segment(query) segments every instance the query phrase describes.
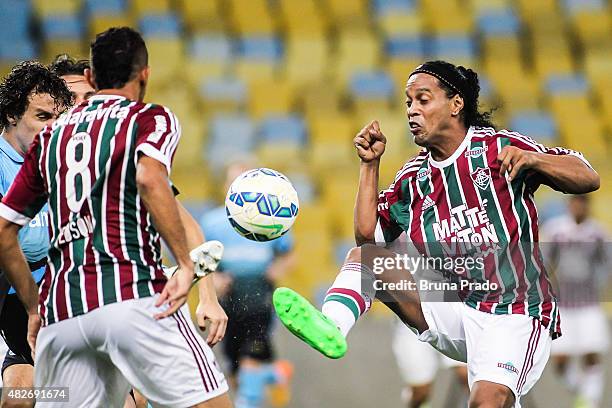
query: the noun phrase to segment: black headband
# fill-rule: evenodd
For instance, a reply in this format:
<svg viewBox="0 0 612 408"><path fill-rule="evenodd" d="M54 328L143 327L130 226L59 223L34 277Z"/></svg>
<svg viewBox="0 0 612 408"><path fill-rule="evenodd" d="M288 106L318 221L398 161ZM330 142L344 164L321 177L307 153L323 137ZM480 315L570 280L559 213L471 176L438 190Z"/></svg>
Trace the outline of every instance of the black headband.
<svg viewBox="0 0 612 408"><path fill-rule="evenodd" d="M466 98L467 80L466 76L457 69L451 65L447 66L434 62L427 62L420 65L410 74L409 78L416 73L425 73L433 76L452 89L459 93L461 97Z"/></svg>

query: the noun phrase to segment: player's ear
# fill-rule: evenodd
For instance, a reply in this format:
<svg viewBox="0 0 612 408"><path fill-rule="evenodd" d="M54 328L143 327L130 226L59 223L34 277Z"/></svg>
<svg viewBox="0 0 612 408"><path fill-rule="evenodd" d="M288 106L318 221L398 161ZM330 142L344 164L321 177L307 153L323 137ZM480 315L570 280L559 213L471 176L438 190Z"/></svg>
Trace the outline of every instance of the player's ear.
<svg viewBox="0 0 612 408"><path fill-rule="evenodd" d="M150 73L150 68L149 66L145 66L140 72L139 77L140 75L140 80L146 82L148 81Z"/></svg>
<svg viewBox="0 0 612 408"><path fill-rule="evenodd" d="M7 120L9 125L12 126L16 126L17 124L17 120L14 116L10 115L7 115Z"/></svg>
<svg viewBox="0 0 612 408"><path fill-rule="evenodd" d="M456 116L460 113L464 106L464 102L462 97L458 94L456 94L451 100L451 114L452 116Z"/></svg>
<svg viewBox="0 0 612 408"><path fill-rule="evenodd" d="M93 89L98 90L95 83L95 77L93 71L90 69L88 68L84 70L84 75L87 82Z"/></svg>

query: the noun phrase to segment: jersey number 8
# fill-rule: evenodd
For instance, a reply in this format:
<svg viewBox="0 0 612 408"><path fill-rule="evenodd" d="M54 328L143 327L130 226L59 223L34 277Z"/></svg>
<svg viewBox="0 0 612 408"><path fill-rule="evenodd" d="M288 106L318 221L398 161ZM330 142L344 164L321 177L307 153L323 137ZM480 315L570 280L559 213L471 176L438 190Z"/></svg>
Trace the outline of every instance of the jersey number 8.
<svg viewBox="0 0 612 408"><path fill-rule="evenodd" d="M73 213L80 212L84 200L89 196L91 189L91 176L89 167L89 163L91 155L91 139L89 134L85 132L79 132L71 137L66 146L66 162L68 169L66 176L66 193L68 206Z"/></svg>

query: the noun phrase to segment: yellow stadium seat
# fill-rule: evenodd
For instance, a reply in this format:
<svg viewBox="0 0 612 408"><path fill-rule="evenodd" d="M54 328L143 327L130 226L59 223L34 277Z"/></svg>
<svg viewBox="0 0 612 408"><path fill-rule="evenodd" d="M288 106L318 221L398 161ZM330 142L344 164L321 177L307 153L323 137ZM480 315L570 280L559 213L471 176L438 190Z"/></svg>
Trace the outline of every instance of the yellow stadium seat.
<svg viewBox="0 0 612 408"><path fill-rule="evenodd" d="M180 191L180 199L188 201L191 200L202 200L211 197L213 185L209 181L211 178L204 161L202 161L200 166L184 166L175 160L175 161L171 175L172 182ZM183 148L189 148L186 144Z"/></svg>
<svg viewBox="0 0 612 408"><path fill-rule="evenodd" d="M607 49L604 49L600 51L587 51L585 55L584 64L584 69L590 80L596 90L604 90L612 92L612 58L609 56L612 55L612 46ZM609 98L609 94L605 97Z"/></svg>
<svg viewBox="0 0 612 408"><path fill-rule="evenodd" d="M293 107L293 89L291 84L286 81L264 81L260 82L253 82L250 86L249 95L249 112L257 119L269 114L282 114L290 112Z"/></svg>
<svg viewBox="0 0 612 408"><path fill-rule="evenodd" d="M567 74L574 71L574 67L573 62L569 53L562 51L557 52L551 49L547 51L543 50L535 51L533 55L533 61L536 75L542 80L544 80L552 74Z"/></svg>
<svg viewBox="0 0 612 408"><path fill-rule="evenodd" d="M300 105L308 118L315 118L325 116L334 115L338 118L341 105L341 97L340 93L334 85L335 84L317 83L310 86L305 87L298 96Z"/></svg>
<svg viewBox="0 0 612 408"><path fill-rule="evenodd" d="M419 35L423 30L424 23L420 14L410 13L403 14L401 13L390 13L379 17L378 23L383 32L390 36L397 35Z"/></svg>
<svg viewBox="0 0 612 408"><path fill-rule="evenodd" d="M220 22L221 10L219 0L194 1L192 0L179 0L179 8L187 28L193 32L210 31L211 29L210 24L216 22Z"/></svg>
<svg viewBox="0 0 612 408"><path fill-rule="evenodd" d="M581 151L589 157L601 157L606 155L606 146L604 137L602 124L591 105L587 95L568 94L553 97L550 101L550 107L559 125L560 133L564 143L569 148Z"/></svg>
<svg viewBox="0 0 612 408"><path fill-rule="evenodd" d="M330 175L348 167L355 164L354 149L352 142L353 135L347 140L329 139L331 140L313 143L307 153L307 162L313 174L319 179L324 180Z"/></svg>
<svg viewBox="0 0 612 408"><path fill-rule="evenodd" d="M290 0L281 0L280 6L284 20L286 30L289 36L324 36L327 22L318 4L313 0L304 0L300 1Z"/></svg>
<svg viewBox="0 0 612 408"><path fill-rule="evenodd" d="M95 38L95 35L104 31L112 27L130 26L134 26L134 22L130 15L114 15L112 16L91 16L89 23L89 34L92 39Z"/></svg>
<svg viewBox="0 0 612 408"><path fill-rule="evenodd" d="M308 122L308 126L310 130L310 139L312 143L324 143L333 140L348 144L349 148L351 145L351 141L361 127L365 126L365 124L355 123L347 115L333 115L335 116L321 114L313 116Z"/></svg>
<svg viewBox="0 0 612 408"><path fill-rule="evenodd" d="M593 12L591 13L579 13L573 17L572 25L578 37L584 46L588 48L598 47L603 45L610 44L610 39L612 36L612 17L610 13L600 12Z"/></svg>
<svg viewBox="0 0 612 408"><path fill-rule="evenodd" d="M265 0L232 0L230 10L230 19L236 31L244 35L255 35L272 34L276 29L276 24Z"/></svg>
<svg viewBox="0 0 612 408"><path fill-rule="evenodd" d="M302 148L294 144L278 143L271 144L267 143L259 146L256 151L257 162L263 167L273 168L281 172L285 173L295 168L295 163L303 162Z"/></svg>
<svg viewBox="0 0 612 408"><path fill-rule="evenodd" d="M555 20L561 20L557 10L558 5L556 0L519 0L514 2L517 9L518 9L521 19L531 25L533 23L539 23L546 24L548 20L544 17L550 14L555 14Z"/></svg>
<svg viewBox="0 0 612 408"><path fill-rule="evenodd" d="M221 62L212 62L196 61L187 59L184 68L185 73L191 85L198 88L207 78L218 77L222 76L228 72L228 64Z"/></svg>
<svg viewBox="0 0 612 408"><path fill-rule="evenodd" d="M498 61L510 61L514 63L522 60L521 55L521 44L516 36L510 36L508 37L488 37L483 40L482 52L484 61L487 62L491 62L494 64Z"/></svg>
<svg viewBox="0 0 612 408"><path fill-rule="evenodd" d="M537 78L532 74L524 70L517 60L506 60L492 59L485 62L485 71L503 102L503 107L510 110L525 110L538 108L540 104L540 93Z"/></svg>
<svg viewBox="0 0 612 408"><path fill-rule="evenodd" d="M421 3L426 27L433 32L440 34L467 34L474 30L474 16L462 5L456 0L426 0Z"/></svg>
<svg viewBox="0 0 612 408"><path fill-rule="evenodd" d="M385 69L391 76L395 84L401 92L401 95L403 95L408 77L410 73L415 68L420 64L424 62L423 60L416 58L413 59L409 58L390 58L387 63ZM402 97L402 104L403 102L403 96Z"/></svg>
<svg viewBox="0 0 612 408"><path fill-rule="evenodd" d="M136 16L140 16L146 14L160 14L169 12L172 9L170 0L132 0L131 3L133 12Z"/></svg>
<svg viewBox="0 0 612 408"><path fill-rule="evenodd" d="M313 37L302 37L290 38L286 43L285 74L287 79L299 86L321 79L325 74L329 57L329 45L324 37L315 36Z"/></svg>
<svg viewBox="0 0 612 408"><path fill-rule="evenodd" d="M332 64L332 68L339 86L343 87L354 73L365 70L369 71L377 67L380 61L381 49L381 43L374 35L360 31L350 31L341 36L338 43L338 50L335 61Z"/></svg>
<svg viewBox="0 0 612 408"><path fill-rule="evenodd" d="M88 53L82 41L78 39L71 40L65 39L59 40L51 40L44 43L43 50L43 61L51 61L56 55L66 53L77 59L88 59Z"/></svg>
<svg viewBox="0 0 612 408"><path fill-rule="evenodd" d="M172 82L177 80L178 74L182 72L184 58L183 41L179 38L152 38L146 40L149 57L149 64L151 67L151 76L156 77L156 81L163 82L169 81Z"/></svg>
<svg viewBox="0 0 612 408"><path fill-rule="evenodd" d="M263 61L252 61L244 59L237 59L234 64L235 75L247 82L270 81L277 77L279 72L279 68L277 64L273 62Z"/></svg>
<svg viewBox="0 0 612 408"><path fill-rule="evenodd" d="M344 20L354 18L352 17L366 16L368 12L368 5L366 1L362 0L328 0L327 2L329 11L332 18L336 20Z"/></svg>
<svg viewBox="0 0 612 408"><path fill-rule="evenodd" d="M502 10L507 8L511 6L511 2L507 0L471 0L472 10L478 14L478 12L493 10Z"/></svg>
<svg viewBox="0 0 612 408"><path fill-rule="evenodd" d="M32 4L34 12L39 16L45 17L43 16L62 14L77 14L80 10L82 3L80 0L32 0Z"/></svg>

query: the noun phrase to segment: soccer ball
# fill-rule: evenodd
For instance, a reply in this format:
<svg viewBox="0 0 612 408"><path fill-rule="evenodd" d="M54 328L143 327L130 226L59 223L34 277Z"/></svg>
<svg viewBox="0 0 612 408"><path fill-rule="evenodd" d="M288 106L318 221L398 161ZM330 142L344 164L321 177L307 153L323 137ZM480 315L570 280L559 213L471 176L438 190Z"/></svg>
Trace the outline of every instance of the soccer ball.
<svg viewBox="0 0 612 408"><path fill-rule="evenodd" d="M299 205L297 193L288 178L282 174L274 170L266 168L259 168L244 172L233 181L228 191L225 202L226 211L229 221L234 229L241 235L251 240L258 241L268 241L278 238L287 232L293 224L297 216Z"/></svg>

